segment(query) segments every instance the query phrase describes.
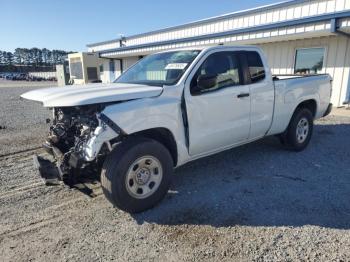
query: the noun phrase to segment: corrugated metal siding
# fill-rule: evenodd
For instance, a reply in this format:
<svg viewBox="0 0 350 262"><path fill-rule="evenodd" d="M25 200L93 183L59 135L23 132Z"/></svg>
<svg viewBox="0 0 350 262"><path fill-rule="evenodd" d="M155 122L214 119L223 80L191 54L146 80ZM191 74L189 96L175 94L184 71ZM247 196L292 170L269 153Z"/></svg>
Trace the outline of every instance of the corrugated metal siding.
<svg viewBox="0 0 350 262"><path fill-rule="evenodd" d="M119 60L115 60L114 63L114 70L112 73L110 66L110 61L108 60L104 60L103 63L103 69L104 69L103 73L100 74L102 82L106 83L110 83L112 82L121 75L120 63Z"/></svg>
<svg viewBox="0 0 350 262"><path fill-rule="evenodd" d="M209 23L204 20L201 24L195 26L189 25L188 27L184 26L183 28L174 30L170 29L167 31L134 38L130 36L127 40L127 45L129 46L143 44L152 42L172 40L221 32L238 29L263 25L308 17L318 15L337 12L346 10L350 10L350 0L313 0L315 1L310 1L300 4L296 4L280 8L272 9L268 11L261 11L257 10L256 13L224 19Z"/></svg>
<svg viewBox="0 0 350 262"><path fill-rule="evenodd" d="M147 79L150 80L166 80L166 77L167 71L149 71L151 72L147 72Z"/></svg>
<svg viewBox="0 0 350 262"><path fill-rule="evenodd" d="M324 47L326 50L324 61L323 73L329 73L333 78L333 88L332 103L336 106L341 106L346 99L350 88L350 39L343 36L326 36L328 37L323 37L277 42L264 43L259 45L264 51L266 55L273 74L294 74L295 57L296 49L301 48ZM123 59L124 71L138 61L138 57L129 57ZM154 72L151 77L159 78L159 72ZM230 44L240 44L242 43L237 41ZM269 39L273 42L273 37ZM197 45L201 43L193 43Z"/></svg>
<svg viewBox="0 0 350 262"><path fill-rule="evenodd" d="M146 46L135 47L129 50L113 50L100 55L107 57L124 57L123 66L125 70L138 61L137 56L175 48L215 45L221 43L228 45L242 45L246 44L261 45L266 53L274 74L294 74L295 52L297 48L314 47L326 47L326 52L324 72L329 74L334 78L332 103L339 107L346 98L350 89L349 73L350 63L350 40L341 36L330 36L331 23L328 21L303 23L298 25L289 25L275 29L270 27L260 28L261 31L251 30L236 32L232 36L230 31L225 37L220 36L216 38L197 40L192 39L181 42L157 44ZM130 46L198 36L245 28L253 28L257 26L266 25L320 15L350 10L350 0L312 0L302 1L268 9L258 9L252 12L239 14L225 15L221 18L204 20L186 25L128 38L126 44ZM88 49L101 50L108 50L119 46L119 42L102 44ZM350 32L350 19L346 18L339 21L340 29L346 32Z"/></svg>
<svg viewBox="0 0 350 262"><path fill-rule="evenodd" d="M138 57L127 57L129 58L124 58L123 61L123 68L124 72L126 70L133 65L139 60Z"/></svg>
<svg viewBox="0 0 350 262"><path fill-rule="evenodd" d="M300 3L291 3L282 7L273 7L269 10L263 9L247 13L227 15L213 19L209 19L178 27L161 30L153 33L152 32L141 35L132 36L126 38L126 45L131 46L163 41L173 40L210 34L260 26L283 22L315 16L350 10L350 0L311 0ZM89 46L88 51L99 51L111 49L119 47L119 41L116 40L115 42L104 44Z"/></svg>
<svg viewBox="0 0 350 262"><path fill-rule="evenodd" d="M253 45L265 42L289 40L290 39L299 39L332 35L330 31L331 25L330 21L326 21L322 22L313 23L283 27L278 29L259 31L255 31L246 33L224 36L226 37L210 38L201 40L160 45L142 47L129 50L116 50L100 54L104 57L109 57L113 56L117 57L130 56L128 55L134 56L138 54L143 54L152 53L163 50L178 48L198 46L215 45L220 43L229 44L238 44L243 45L248 44Z"/></svg>
<svg viewBox="0 0 350 262"><path fill-rule="evenodd" d="M324 73L330 74L333 78L333 88L332 103L337 106L340 106L346 99L350 83L350 39L342 36L331 36L327 37L315 38L302 40L288 41L276 43L269 43L260 45L265 52L272 70L273 74L294 74L294 61L296 49L301 48L322 47L326 47L326 52L324 64Z"/></svg>
<svg viewBox="0 0 350 262"><path fill-rule="evenodd" d="M113 42L115 43L110 43L106 44L98 45L90 47L88 47L88 52L96 52L104 50L116 48L120 47L120 46L119 42Z"/></svg>

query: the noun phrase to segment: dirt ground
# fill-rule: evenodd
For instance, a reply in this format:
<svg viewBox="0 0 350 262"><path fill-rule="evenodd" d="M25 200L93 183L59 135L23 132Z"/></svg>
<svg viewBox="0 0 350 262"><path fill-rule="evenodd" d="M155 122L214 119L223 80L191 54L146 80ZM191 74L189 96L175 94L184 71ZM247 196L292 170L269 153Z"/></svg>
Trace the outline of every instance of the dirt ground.
<svg viewBox="0 0 350 262"><path fill-rule="evenodd" d="M77 190L64 186L46 187L35 171L32 161L32 154L44 153L39 147L47 128L45 120L51 113L38 104L18 99L20 94L37 87L20 83L11 86L0 81L0 261L349 261L350 254L350 111L341 110L330 116L316 122L313 138L308 148L300 153L285 151L275 137L269 138L210 157L196 161L176 170L172 188L162 203L153 209L138 215L130 215L114 208L105 199L98 184L89 184L96 196L91 198Z"/></svg>

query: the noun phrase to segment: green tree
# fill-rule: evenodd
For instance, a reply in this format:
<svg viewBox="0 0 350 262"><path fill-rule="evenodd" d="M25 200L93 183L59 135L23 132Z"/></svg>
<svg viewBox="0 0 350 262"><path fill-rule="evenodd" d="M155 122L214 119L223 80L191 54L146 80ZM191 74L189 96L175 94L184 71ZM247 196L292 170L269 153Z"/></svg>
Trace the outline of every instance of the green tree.
<svg viewBox="0 0 350 262"><path fill-rule="evenodd" d="M47 66L49 63L49 53L50 51L48 49L44 48L42 50L42 58L43 64Z"/></svg>
<svg viewBox="0 0 350 262"><path fill-rule="evenodd" d="M14 62L17 64L23 64L23 49L21 48L16 48L14 54L13 53L14 57Z"/></svg>
<svg viewBox="0 0 350 262"><path fill-rule="evenodd" d="M3 65L4 64L4 60L3 51L0 50L0 65Z"/></svg>
<svg viewBox="0 0 350 262"><path fill-rule="evenodd" d="M39 65L38 56L38 48L35 47L30 49L31 63L32 65L37 66Z"/></svg>
<svg viewBox="0 0 350 262"><path fill-rule="evenodd" d="M45 48L41 49L35 47L30 49L26 48L16 48L13 53L4 51L0 51L0 65L5 66L6 70L17 70L16 65L21 66L19 65L32 66L31 70L36 70L37 67L44 66L52 66L63 63L69 53L74 53L61 50L50 50Z"/></svg>
<svg viewBox="0 0 350 262"><path fill-rule="evenodd" d="M31 60L30 54L30 50L26 48L24 48L22 49L23 55L23 64L26 65L30 65L30 61L31 63L30 58Z"/></svg>
<svg viewBox="0 0 350 262"><path fill-rule="evenodd" d="M14 57L12 53L10 52L4 52L6 53L5 60L5 65L11 66L12 64L13 66L14 61Z"/></svg>

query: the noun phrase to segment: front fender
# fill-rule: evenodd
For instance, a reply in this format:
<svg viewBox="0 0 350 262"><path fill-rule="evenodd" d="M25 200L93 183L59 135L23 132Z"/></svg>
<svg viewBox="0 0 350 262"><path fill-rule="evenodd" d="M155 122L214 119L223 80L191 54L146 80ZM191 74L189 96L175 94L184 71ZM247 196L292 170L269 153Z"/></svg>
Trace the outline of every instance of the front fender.
<svg viewBox="0 0 350 262"><path fill-rule="evenodd" d="M126 135L131 135L131 134L155 128L164 128L169 130L172 134L176 142L179 155L179 164L182 161L181 152L187 152L187 149L185 141L185 134L180 104L180 100L173 98L160 97L156 98L149 98L130 101L108 106L101 112L105 115L120 127Z"/></svg>

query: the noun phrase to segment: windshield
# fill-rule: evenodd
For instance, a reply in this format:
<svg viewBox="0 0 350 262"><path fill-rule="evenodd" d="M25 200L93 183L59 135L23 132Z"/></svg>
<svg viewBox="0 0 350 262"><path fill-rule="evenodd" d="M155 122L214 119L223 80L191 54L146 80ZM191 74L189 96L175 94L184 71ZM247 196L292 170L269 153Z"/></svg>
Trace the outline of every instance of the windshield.
<svg viewBox="0 0 350 262"><path fill-rule="evenodd" d="M198 50L185 50L181 51L175 51L155 54L145 57L114 81L116 83L128 83L141 84L161 86L166 85L174 85L181 77L192 62L197 56L201 52Z"/></svg>

